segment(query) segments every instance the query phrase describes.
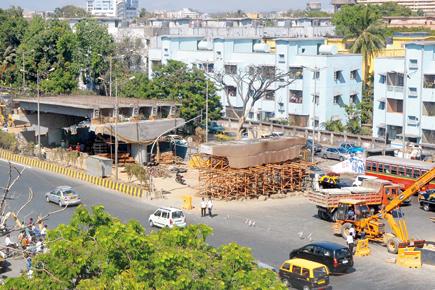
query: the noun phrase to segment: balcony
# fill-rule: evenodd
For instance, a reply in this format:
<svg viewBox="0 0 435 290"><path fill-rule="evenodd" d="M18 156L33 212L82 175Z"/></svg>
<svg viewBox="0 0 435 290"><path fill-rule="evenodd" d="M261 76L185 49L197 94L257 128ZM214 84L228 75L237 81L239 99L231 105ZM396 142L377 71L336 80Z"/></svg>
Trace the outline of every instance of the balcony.
<svg viewBox="0 0 435 290"><path fill-rule="evenodd" d="M427 89L435 89L435 75L424 75L424 82L423 87Z"/></svg>

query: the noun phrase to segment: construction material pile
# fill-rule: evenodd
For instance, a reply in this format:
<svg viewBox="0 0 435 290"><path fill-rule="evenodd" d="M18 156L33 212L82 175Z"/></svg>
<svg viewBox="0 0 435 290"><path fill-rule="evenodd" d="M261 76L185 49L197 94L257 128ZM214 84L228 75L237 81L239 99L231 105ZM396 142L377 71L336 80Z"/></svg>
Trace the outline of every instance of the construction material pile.
<svg viewBox="0 0 435 290"><path fill-rule="evenodd" d="M307 174L306 168L311 164L303 161L296 161L299 157L301 148L305 142L304 138L290 137L242 141L235 141L223 143L210 143L202 145L200 150L202 162L196 162L207 165L199 170L200 194L215 198L228 200L257 198L261 196L270 196L274 194L286 194L293 191L302 191L304 179ZM204 158L209 159L205 163Z"/></svg>

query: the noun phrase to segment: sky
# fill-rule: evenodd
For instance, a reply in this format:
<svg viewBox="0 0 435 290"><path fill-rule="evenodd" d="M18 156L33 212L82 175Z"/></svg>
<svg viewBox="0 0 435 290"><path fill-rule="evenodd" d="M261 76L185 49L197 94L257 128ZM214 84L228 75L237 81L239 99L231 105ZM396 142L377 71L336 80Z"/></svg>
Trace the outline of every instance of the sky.
<svg viewBox="0 0 435 290"><path fill-rule="evenodd" d="M140 6L149 10L156 10L161 9L172 10L176 10L187 7L206 12L227 11L240 9L247 12L254 11L272 11L294 9L304 9L308 0L139 0ZM83 7L86 7L86 0L0 0L0 8L7 8L12 5L19 6L28 11L48 11L53 10L57 7L61 7L70 4ZM316 0L321 2L323 9L329 10L331 0Z"/></svg>

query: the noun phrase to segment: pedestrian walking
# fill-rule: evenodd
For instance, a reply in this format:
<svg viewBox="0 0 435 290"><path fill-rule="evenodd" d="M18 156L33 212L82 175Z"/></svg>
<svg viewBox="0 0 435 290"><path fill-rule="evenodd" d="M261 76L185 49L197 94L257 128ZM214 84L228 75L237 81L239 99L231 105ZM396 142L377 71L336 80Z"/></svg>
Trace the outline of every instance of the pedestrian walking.
<svg viewBox="0 0 435 290"><path fill-rule="evenodd" d="M360 239L363 240L366 238L366 233L363 228L362 231L360 233Z"/></svg>
<svg viewBox="0 0 435 290"><path fill-rule="evenodd" d="M207 202L206 202L204 197L202 197L201 204L201 217L202 217L206 216Z"/></svg>
<svg viewBox="0 0 435 290"><path fill-rule="evenodd" d="M41 231L41 237L45 240L47 233L47 231L48 225L45 224Z"/></svg>
<svg viewBox="0 0 435 290"><path fill-rule="evenodd" d="M211 198L212 197L210 197L207 202L207 205L208 213L210 217L213 217L212 212L213 206L213 202Z"/></svg>
<svg viewBox="0 0 435 290"><path fill-rule="evenodd" d="M348 234L346 239L347 241L348 247L352 255L353 255L354 243L354 239L352 235L350 234Z"/></svg>
<svg viewBox="0 0 435 290"><path fill-rule="evenodd" d="M27 271L28 273L31 269L32 265L32 259L30 255L28 255L26 259L26 265Z"/></svg>

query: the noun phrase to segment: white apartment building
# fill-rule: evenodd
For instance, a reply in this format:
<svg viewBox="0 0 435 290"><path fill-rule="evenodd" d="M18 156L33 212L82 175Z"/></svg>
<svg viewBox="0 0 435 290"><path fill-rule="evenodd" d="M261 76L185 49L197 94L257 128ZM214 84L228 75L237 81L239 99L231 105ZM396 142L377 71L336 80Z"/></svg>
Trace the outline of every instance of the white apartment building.
<svg viewBox="0 0 435 290"><path fill-rule="evenodd" d="M422 41L420 42L409 43L405 45L405 57L380 57L375 59L374 97L373 120L373 136L387 138L390 140L399 139L404 135L407 142L435 144L435 41Z"/></svg>
<svg viewBox="0 0 435 290"><path fill-rule="evenodd" d="M87 11L93 15L102 17L115 17L123 19L132 19L138 15L139 1L137 0L87 0Z"/></svg>
<svg viewBox="0 0 435 290"><path fill-rule="evenodd" d="M356 1L360 4L381 4L389 2L394 2L400 5L406 6L407 7L414 11L418 11L419 10L423 11L426 15L435 15L435 0L358 0Z"/></svg>
<svg viewBox="0 0 435 290"><path fill-rule="evenodd" d="M208 38L192 36L162 36L158 48L149 49L149 63L148 67L150 78L156 65L166 64L170 60L178 60L193 66L205 68L210 72L223 72L228 75L249 70L251 66L261 67L265 72L273 74L285 72L289 74L285 77L291 84L267 95L267 96L256 103L249 113L248 119L261 121L274 120L288 120L290 125L312 128L321 128L326 121L333 120L340 120L346 123L347 117L345 110L345 105L361 102L362 93L361 67L362 61L361 55L348 54L344 55L336 54L333 47L323 46L325 40L321 38L277 38L273 49L259 38L254 37ZM231 103L237 111L241 106L240 91L248 91L248 87L238 88L236 84L229 82L223 90L219 92L226 116L231 116L232 112L226 97L228 95Z"/></svg>

